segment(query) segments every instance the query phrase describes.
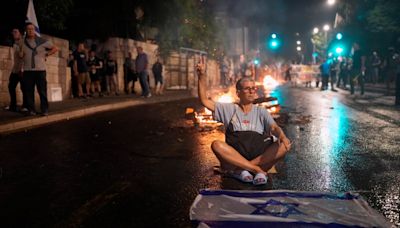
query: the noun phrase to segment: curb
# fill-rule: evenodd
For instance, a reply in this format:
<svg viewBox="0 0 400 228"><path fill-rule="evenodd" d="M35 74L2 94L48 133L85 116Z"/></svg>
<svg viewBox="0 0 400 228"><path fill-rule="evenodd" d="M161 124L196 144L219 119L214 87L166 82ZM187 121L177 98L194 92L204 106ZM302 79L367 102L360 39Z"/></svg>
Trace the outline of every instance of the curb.
<svg viewBox="0 0 400 228"><path fill-rule="evenodd" d="M135 106L139 105L152 104L183 99L192 97L188 95L184 96L171 97L163 99L157 100L143 100L145 99L137 100L132 100L100 105L96 105L75 110L70 110L53 113L47 116L34 117L34 118L19 120L4 124L0 124L0 134L6 134L37 127L51 123L73 119L91 115L103 112L116 110Z"/></svg>

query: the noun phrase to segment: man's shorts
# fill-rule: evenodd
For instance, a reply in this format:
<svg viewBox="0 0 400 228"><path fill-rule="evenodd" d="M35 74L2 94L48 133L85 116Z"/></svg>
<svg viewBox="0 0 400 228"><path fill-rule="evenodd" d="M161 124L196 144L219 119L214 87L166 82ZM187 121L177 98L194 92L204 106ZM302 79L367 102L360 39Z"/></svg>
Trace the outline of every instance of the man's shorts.
<svg viewBox="0 0 400 228"><path fill-rule="evenodd" d="M100 81L100 77L98 73L93 73L95 74L91 73L88 73L90 74L90 78L91 82Z"/></svg>
<svg viewBox="0 0 400 228"><path fill-rule="evenodd" d="M273 144L271 136L267 135L262 135L256 132L252 131L237 131L233 132L226 132L226 143L231 146L241 154L245 158L250 161L264 153L269 146Z"/></svg>
<svg viewBox="0 0 400 228"><path fill-rule="evenodd" d="M132 82L130 81L136 82L137 80L137 74L132 72L128 72L126 78L127 76L127 82Z"/></svg>
<svg viewBox="0 0 400 228"><path fill-rule="evenodd" d="M79 73L78 78L79 83L82 84L86 84L86 83L90 84L91 82L91 80L88 72L82 72L84 73Z"/></svg>

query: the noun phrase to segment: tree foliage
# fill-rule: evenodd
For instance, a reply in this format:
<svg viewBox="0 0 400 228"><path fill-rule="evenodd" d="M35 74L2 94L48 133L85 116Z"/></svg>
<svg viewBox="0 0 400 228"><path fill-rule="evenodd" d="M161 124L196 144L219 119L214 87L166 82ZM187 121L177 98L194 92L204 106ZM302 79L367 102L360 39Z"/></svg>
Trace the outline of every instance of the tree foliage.
<svg viewBox="0 0 400 228"><path fill-rule="evenodd" d="M65 30L66 28L65 24L68 16L73 6L73 0L35 0L34 3L36 14L39 22L39 26L45 28L49 30Z"/></svg>
<svg viewBox="0 0 400 228"><path fill-rule="evenodd" d="M159 38L158 39L160 46L160 51L164 54L180 47L187 47L201 50L205 50L211 54L211 56L215 56L223 54L223 43L222 36L214 19L205 6L199 1L174 0L163 4L168 4L168 11L164 16L163 21L157 21L156 25L160 28Z"/></svg>
<svg viewBox="0 0 400 228"><path fill-rule="evenodd" d="M374 0L375 4L368 12L367 21L368 25L368 29L372 32L387 32L400 33L400 4L398 0Z"/></svg>

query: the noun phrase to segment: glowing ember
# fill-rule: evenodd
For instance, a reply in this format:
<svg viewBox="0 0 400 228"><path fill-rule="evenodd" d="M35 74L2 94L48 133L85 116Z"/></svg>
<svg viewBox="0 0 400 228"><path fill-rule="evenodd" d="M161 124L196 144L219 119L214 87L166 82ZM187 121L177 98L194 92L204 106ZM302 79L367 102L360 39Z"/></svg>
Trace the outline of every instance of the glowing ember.
<svg viewBox="0 0 400 228"><path fill-rule="evenodd" d="M266 75L263 80L263 84L265 89L274 89L277 85L278 87L279 83L269 75Z"/></svg>
<svg viewBox="0 0 400 228"><path fill-rule="evenodd" d="M266 109L269 111L267 112L274 113L277 111L276 107L272 107L269 109Z"/></svg>

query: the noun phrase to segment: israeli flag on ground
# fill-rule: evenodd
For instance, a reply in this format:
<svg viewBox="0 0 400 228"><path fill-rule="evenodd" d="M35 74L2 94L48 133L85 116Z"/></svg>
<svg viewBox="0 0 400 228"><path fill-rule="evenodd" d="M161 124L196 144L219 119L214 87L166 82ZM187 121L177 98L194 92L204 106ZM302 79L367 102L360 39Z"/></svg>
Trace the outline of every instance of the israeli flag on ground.
<svg viewBox="0 0 400 228"><path fill-rule="evenodd" d="M266 191L243 191L221 190L202 190L196 198L190 209L190 220L198 227L294 227L391 227L390 223L386 221L385 217L380 214L370 207L358 194L353 193L333 194L335 193L303 192L278 190Z"/></svg>
<svg viewBox="0 0 400 228"><path fill-rule="evenodd" d="M35 31L36 35L40 37L40 33L39 26L37 20L33 3L33 0L29 0L27 12L26 18L27 16L27 18L25 22L28 23L32 23L35 27Z"/></svg>

